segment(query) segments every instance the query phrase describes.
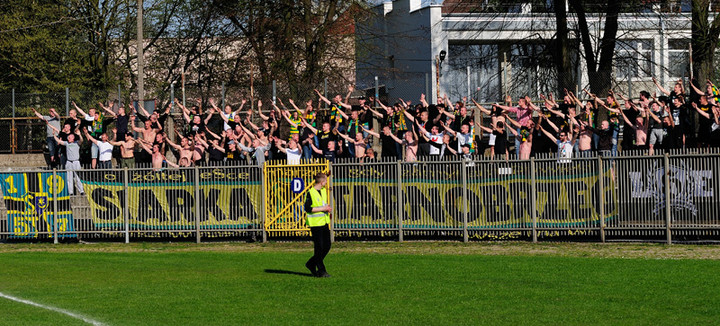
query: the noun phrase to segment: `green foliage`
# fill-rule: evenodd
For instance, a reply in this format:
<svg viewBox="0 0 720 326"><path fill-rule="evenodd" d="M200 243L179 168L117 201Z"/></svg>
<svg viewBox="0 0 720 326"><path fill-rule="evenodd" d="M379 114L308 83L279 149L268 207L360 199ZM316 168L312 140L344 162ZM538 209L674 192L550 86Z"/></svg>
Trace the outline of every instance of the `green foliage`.
<svg viewBox="0 0 720 326"><path fill-rule="evenodd" d="M33 1L9 0L1 2L0 37L0 71L0 90L6 92L13 87L19 92L48 92L61 90L66 87L81 88L93 88L104 87L104 81L98 82L88 60L92 52L86 41L81 29L80 22L64 4L52 1Z"/></svg>
<svg viewBox="0 0 720 326"><path fill-rule="evenodd" d="M145 98L158 98L161 106L166 105L171 83L180 84L180 73L184 70L189 96L205 99L219 94L223 83L229 88L249 89L252 74L255 90L270 88L272 80L280 80L280 94L299 95L298 87L318 87L326 76L336 76L343 88L346 84L347 67L337 64L352 62L353 49L338 49L337 43L352 37L344 32L352 26L352 19L363 13L356 0L322 1L262 1L144 0ZM62 1L34 1L8 0L0 3L0 69L5 73L0 76L0 94L14 88L19 93L45 93L63 91L67 86L72 90L113 90L119 85L134 95L137 79L136 23L137 12L136 1L123 0L103 1L66 0Z"/></svg>

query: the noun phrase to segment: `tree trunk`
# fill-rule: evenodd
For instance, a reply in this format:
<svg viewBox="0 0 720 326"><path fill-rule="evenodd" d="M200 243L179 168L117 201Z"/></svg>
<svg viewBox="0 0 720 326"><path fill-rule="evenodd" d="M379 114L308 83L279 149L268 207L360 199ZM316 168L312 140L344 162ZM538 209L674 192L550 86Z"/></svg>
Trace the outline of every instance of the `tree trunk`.
<svg viewBox="0 0 720 326"><path fill-rule="evenodd" d="M714 54L720 35L720 15L716 15L711 23L709 20L709 11L708 13L709 0L692 0L692 48L691 59L693 63L693 76L696 81L696 86L701 89L706 79L711 78L714 70Z"/></svg>
<svg viewBox="0 0 720 326"><path fill-rule="evenodd" d="M599 56L595 56L590 34L590 30L585 15L583 4L580 0L572 0L571 3L578 15L578 21L581 38L588 70L588 74L590 85L590 92L595 94L599 97L605 96L612 87L612 75L613 63L618 27L618 17L622 5L619 0L608 0L602 39L599 42ZM607 110L603 109L598 109L598 121L602 120L607 118Z"/></svg>
<svg viewBox="0 0 720 326"><path fill-rule="evenodd" d="M556 27L557 31L555 43L554 61L557 73L557 79L558 93L562 94L563 89L572 89L575 83L575 78L573 78L573 69L571 65L567 23L566 0L564 0L555 2L554 7L556 18Z"/></svg>

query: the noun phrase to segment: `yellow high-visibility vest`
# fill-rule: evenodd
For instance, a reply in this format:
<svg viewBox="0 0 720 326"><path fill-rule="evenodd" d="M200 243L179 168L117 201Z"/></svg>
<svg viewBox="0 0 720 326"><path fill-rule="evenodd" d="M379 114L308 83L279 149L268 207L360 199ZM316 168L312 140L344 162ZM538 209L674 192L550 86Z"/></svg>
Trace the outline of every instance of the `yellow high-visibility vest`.
<svg viewBox="0 0 720 326"><path fill-rule="evenodd" d="M325 212L316 212L312 213L307 213L307 217L306 222L307 226L312 227L322 226L330 223L329 213ZM327 198L327 192L324 188L322 193L313 187L308 191L309 196L311 196L312 204L312 208L325 206L328 203Z"/></svg>

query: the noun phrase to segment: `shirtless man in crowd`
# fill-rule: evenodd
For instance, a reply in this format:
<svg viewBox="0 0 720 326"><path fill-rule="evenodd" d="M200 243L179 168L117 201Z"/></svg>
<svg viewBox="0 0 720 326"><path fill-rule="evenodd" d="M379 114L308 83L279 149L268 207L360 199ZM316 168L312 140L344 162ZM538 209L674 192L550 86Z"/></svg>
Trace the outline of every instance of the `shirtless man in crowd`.
<svg viewBox="0 0 720 326"><path fill-rule="evenodd" d="M346 141L355 145L354 150L356 158L361 158L365 157L365 152L367 148L367 143L363 136L363 132L357 132L355 135L355 140L346 135L341 133L337 134L346 140Z"/></svg>
<svg viewBox="0 0 720 326"><path fill-rule="evenodd" d="M182 167L188 167L192 165L193 159L193 155L195 152L191 141L187 138L181 135L181 133L176 130L176 134L180 137L180 145L176 144L168 138L166 140L167 144L177 150L179 154L178 160L178 165Z"/></svg>
<svg viewBox="0 0 720 326"><path fill-rule="evenodd" d="M157 144L152 145L152 150L145 144L141 142L140 145L147 153L151 155L152 159L152 168L157 171L163 168L164 163L173 167L177 168L180 167L176 164L166 160L166 157L162 154L160 150L160 146Z"/></svg>
<svg viewBox="0 0 720 326"><path fill-rule="evenodd" d="M194 146L193 150L194 150L192 158L195 165L199 166L205 164L205 152L209 146L207 142L203 138L201 133L197 133L194 138Z"/></svg>
<svg viewBox="0 0 720 326"><path fill-rule="evenodd" d="M626 102L632 107L641 112L636 118L634 122L629 120L622 110L619 110L623 118L626 123L626 127L630 127L635 130L635 147L639 149L644 149L646 146L647 136L649 124L646 120L647 114L646 110L638 110L636 106L631 102Z"/></svg>
<svg viewBox="0 0 720 326"><path fill-rule="evenodd" d="M419 145L418 138L414 130L414 128L410 131L406 131L404 134L403 139L398 138L398 137L391 133L390 128L384 128L383 133L392 139L397 143L405 147L405 162L412 162L417 161ZM374 136L379 137L379 135L367 129L363 128L363 129Z"/></svg>
<svg viewBox="0 0 720 326"><path fill-rule="evenodd" d="M592 132L587 128L587 124L581 124L575 117L571 117L573 124L579 128L576 135L578 144L578 149L580 153L581 157L587 157L591 156L593 138L592 137Z"/></svg>
<svg viewBox="0 0 720 326"><path fill-rule="evenodd" d="M140 133L144 142L148 143L152 143L155 141L155 137L158 131L157 129L152 128L152 123L149 119L144 122L144 128L139 128L135 127L135 116L131 116L131 121L132 129L136 132Z"/></svg>
<svg viewBox="0 0 720 326"><path fill-rule="evenodd" d="M123 141L116 140L121 137L117 133L117 129L113 128L114 139L108 142L112 145L120 147L121 157L119 167L122 168L126 168L126 167L131 169L135 167L134 148L135 150L136 141L132 136L132 132L127 132Z"/></svg>

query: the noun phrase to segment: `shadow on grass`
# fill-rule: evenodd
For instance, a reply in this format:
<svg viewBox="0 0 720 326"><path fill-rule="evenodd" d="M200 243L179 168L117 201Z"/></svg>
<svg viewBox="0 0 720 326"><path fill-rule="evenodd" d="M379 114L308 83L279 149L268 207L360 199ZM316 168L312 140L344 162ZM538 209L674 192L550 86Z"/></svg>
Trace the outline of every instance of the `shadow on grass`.
<svg viewBox="0 0 720 326"><path fill-rule="evenodd" d="M276 274L281 274L294 275L310 277L314 277L312 274L293 271L284 270L270 269L264 269L265 273Z"/></svg>

